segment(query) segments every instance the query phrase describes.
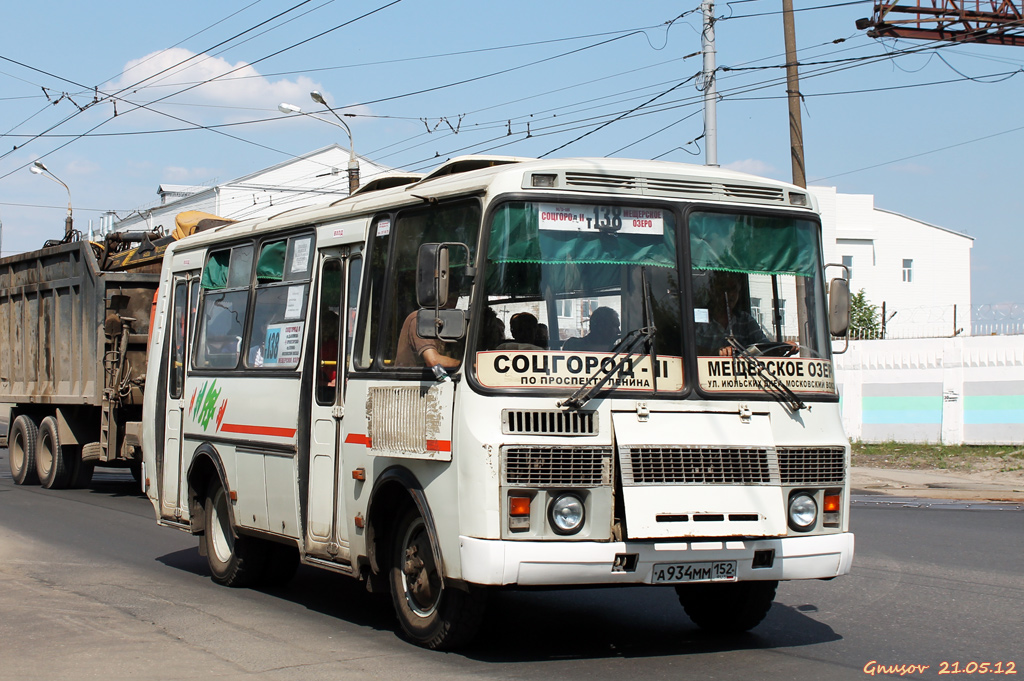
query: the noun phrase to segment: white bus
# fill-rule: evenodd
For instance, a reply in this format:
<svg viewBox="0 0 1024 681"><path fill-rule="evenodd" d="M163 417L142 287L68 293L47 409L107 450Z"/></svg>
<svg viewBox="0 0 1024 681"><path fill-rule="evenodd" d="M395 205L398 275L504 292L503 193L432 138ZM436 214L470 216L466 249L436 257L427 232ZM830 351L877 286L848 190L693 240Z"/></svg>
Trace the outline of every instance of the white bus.
<svg viewBox="0 0 1024 681"><path fill-rule="evenodd" d="M503 157L462 157L426 175L389 175L337 203L224 226L182 240L167 248L154 319L144 409L144 486L160 524L196 534L215 582L235 586L285 582L300 562L363 579L370 590L390 590L400 627L412 642L435 649L465 645L478 627L489 588L669 584L694 623L715 632L745 631L764 619L780 580L832 578L850 571L855 541L849 530L849 447L841 425L830 343L846 329L844 279L833 279L832 312L826 297L819 216L812 196L796 186L715 168L619 159L534 160Z"/></svg>

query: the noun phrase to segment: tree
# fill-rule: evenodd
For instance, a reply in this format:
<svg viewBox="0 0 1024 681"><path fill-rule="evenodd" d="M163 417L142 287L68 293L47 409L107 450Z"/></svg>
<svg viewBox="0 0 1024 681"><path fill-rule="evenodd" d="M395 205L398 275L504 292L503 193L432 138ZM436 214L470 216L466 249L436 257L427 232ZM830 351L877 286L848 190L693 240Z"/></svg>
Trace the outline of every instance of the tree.
<svg viewBox="0 0 1024 681"><path fill-rule="evenodd" d="M878 307L867 300L864 289L863 288L851 297L851 315L849 336L853 339L878 338L880 322Z"/></svg>

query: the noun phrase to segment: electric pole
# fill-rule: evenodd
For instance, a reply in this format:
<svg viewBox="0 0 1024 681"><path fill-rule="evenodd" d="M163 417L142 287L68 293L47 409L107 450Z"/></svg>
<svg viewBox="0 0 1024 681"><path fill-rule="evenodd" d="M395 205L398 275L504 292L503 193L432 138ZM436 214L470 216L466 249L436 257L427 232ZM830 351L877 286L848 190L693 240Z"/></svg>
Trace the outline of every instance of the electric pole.
<svg viewBox="0 0 1024 681"><path fill-rule="evenodd" d="M704 129L706 160L706 166L718 166L717 155L717 127L716 112L717 94L715 82L716 78L716 64L714 39L714 5L713 0L704 0L701 4L703 18L702 41L703 66L702 83L704 94Z"/></svg>
<svg viewBox="0 0 1024 681"><path fill-rule="evenodd" d="M799 87L795 32L792 0L783 0L783 15L786 55L787 90L789 114L793 184L806 188L806 179L800 106L801 102Z"/></svg>

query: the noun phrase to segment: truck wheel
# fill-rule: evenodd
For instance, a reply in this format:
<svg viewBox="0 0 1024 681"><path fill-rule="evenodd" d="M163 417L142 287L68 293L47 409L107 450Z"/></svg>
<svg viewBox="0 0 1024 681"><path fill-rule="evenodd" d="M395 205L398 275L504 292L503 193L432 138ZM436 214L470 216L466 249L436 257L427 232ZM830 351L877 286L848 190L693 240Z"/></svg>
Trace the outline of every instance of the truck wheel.
<svg viewBox="0 0 1024 681"><path fill-rule="evenodd" d="M416 508L411 506L399 515L392 538L393 542L390 575L393 604L402 630L413 643L430 649L450 650L467 644L477 632L483 616L486 594L480 587L472 587L467 591L446 584L430 542L426 524Z"/></svg>
<svg viewBox="0 0 1024 681"><path fill-rule="evenodd" d="M39 480L36 469L36 448L38 437L38 430L36 424L27 416L23 414L18 416L10 426L9 445L9 464L14 482L19 485L27 485L38 484Z"/></svg>
<svg viewBox="0 0 1024 681"><path fill-rule="evenodd" d="M750 581L730 583L707 583L678 585L675 590L686 613L694 623L704 630L717 634L736 634L750 630L760 623L768 613L776 592L778 581Z"/></svg>
<svg viewBox="0 0 1024 681"><path fill-rule="evenodd" d="M207 559L213 581L229 587L244 587L257 584L262 577L265 569L266 559L265 547L260 540L243 536L236 536L232 526L228 506L229 502L227 494L219 479L214 479L207 492L205 504L205 530L201 541L205 542Z"/></svg>
<svg viewBox="0 0 1024 681"><path fill-rule="evenodd" d="M47 416L41 422L39 431L38 444L36 451L36 469L41 485L48 489L65 489L71 481L71 468L66 460L66 454L60 444L56 418L52 416Z"/></svg>

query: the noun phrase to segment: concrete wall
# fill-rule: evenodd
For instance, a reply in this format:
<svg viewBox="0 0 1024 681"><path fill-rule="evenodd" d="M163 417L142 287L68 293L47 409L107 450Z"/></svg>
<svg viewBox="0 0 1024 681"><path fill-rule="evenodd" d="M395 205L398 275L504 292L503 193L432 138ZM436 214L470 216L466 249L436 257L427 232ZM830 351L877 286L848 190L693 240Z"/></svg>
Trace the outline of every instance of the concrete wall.
<svg viewBox="0 0 1024 681"><path fill-rule="evenodd" d="M853 341L847 353L835 356L837 382L839 386L844 427L850 439L868 442L890 441L954 444L1024 444L1024 336L990 336L901 340Z"/></svg>

